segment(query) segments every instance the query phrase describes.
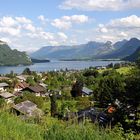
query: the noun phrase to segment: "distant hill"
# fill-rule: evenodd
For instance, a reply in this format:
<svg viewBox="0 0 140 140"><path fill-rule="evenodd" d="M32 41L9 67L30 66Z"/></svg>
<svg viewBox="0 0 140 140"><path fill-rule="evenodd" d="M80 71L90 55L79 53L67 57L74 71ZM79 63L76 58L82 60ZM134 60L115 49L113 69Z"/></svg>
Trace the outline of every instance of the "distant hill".
<svg viewBox="0 0 140 140"><path fill-rule="evenodd" d="M133 38L128 41L124 40L126 41L121 42L122 44L122 46L121 46L117 49L107 54L99 56L100 58L107 59L112 59L117 58L118 59L119 58L120 59L130 55L136 51L140 45L140 40L136 38Z"/></svg>
<svg viewBox="0 0 140 140"><path fill-rule="evenodd" d="M31 58L32 63L46 63L51 61L49 60L43 60Z"/></svg>
<svg viewBox="0 0 140 140"><path fill-rule="evenodd" d="M133 39L119 41L113 44L111 41L108 41L104 43L103 42L99 42L91 41L86 44L77 45L69 46L49 46L43 47L37 51L31 54L31 57L39 59L67 59L79 59L101 59L121 59L125 57L130 55L136 51L136 50L140 45L140 40L136 38L131 38Z"/></svg>
<svg viewBox="0 0 140 140"><path fill-rule="evenodd" d="M2 41L0 41L0 66L7 65L11 65L9 66L14 65L28 65L32 63L30 58L27 56L25 52L21 52L17 50L12 50L8 45L8 44Z"/></svg>
<svg viewBox="0 0 140 140"><path fill-rule="evenodd" d="M135 61L139 59L140 57L140 45L137 50L132 54L131 55L124 58L123 59L123 60L130 61Z"/></svg>
<svg viewBox="0 0 140 140"><path fill-rule="evenodd" d="M114 50L114 47L113 47L111 42L109 41L105 43L99 42L98 42L91 41L86 44L77 45L69 46L48 46L44 47L33 53L30 56L34 58L41 59L72 59L83 59L92 58L97 56L101 54L105 54Z"/></svg>

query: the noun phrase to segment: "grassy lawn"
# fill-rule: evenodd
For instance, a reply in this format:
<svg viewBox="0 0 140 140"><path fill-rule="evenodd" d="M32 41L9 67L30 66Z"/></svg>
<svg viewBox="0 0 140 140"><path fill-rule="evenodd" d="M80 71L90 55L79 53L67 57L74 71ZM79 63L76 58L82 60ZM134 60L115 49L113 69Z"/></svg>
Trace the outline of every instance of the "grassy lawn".
<svg viewBox="0 0 140 140"><path fill-rule="evenodd" d="M118 72L118 73L126 75L130 73L130 72L133 67L122 67L118 69L115 70Z"/></svg>
<svg viewBox="0 0 140 140"><path fill-rule="evenodd" d="M115 70L118 72L118 73L126 75L130 73L130 72L133 67L131 66L127 67L122 67L118 69ZM103 69L97 71L100 73L101 73L108 70L112 70L112 68L108 68L110 69Z"/></svg>

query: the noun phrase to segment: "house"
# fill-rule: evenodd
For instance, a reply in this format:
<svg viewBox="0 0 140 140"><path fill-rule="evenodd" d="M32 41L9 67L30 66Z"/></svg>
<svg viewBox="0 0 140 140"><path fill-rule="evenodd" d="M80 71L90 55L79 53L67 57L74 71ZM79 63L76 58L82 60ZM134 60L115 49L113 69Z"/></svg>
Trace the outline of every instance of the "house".
<svg viewBox="0 0 140 140"><path fill-rule="evenodd" d="M3 82L4 83L0 83L0 91L6 91L7 87L9 87L9 85L7 83Z"/></svg>
<svg viewBox="0 0 140 140"><path fill-rule="evenodd" d="M48 86L48 85L41 82L40 84L39 82L39 85L45 88L49 87Z"/></svg>
<svg viewBox="0 0 140 140"><path fill-rule="evenodd" d="M19 75L15 77L17 78L19 82L25 82L26 80L29 76L27 75Z"/></svg>
<svg viewBox="0 0 140 140"><path fill-rule="evenodd" d="M2 80L6 80L11 81L11 79L7 77L3 76L0 76L0 82Z"/></svg>
<svg viewBox="0 0 140 140"><path fill-rule="evenodd" d="M27 87L21 91L28 91L34 93L35 93L36 96L44 96L45 94L45 88L39 85L35 85L37 86L31 86Z"/></svg>
<svg viewBox="0 0 140 140"><path fill-rule="evenodd" d="M8 103L13 103L14 99L15 96L12 94L8 92L4 92L0 94L0 98L6 99L4 100Z"/></svg>
<svg viewBox="0 0 140 140"><path fill-rule="evenodd" d="M20 82L16 84L14 88L14 91L17 92L22 90L28 87L30 85L28 83L24 82Z"/></svg>
<svg viewBox="0 0 140 140"><path fill-rule="evenodd" d="M98 70L102 69L106 69L106 67L104 66L96 66L95 68Z"/></svg>
<svg viewBox="0 0 140 140"><path fill-rule="evenodd" d="M93 94L93 90L90 89L86 87L83 87L82 90L82 96L91 96L89 95Z"/></svg>
<svg viewBox="0 0 140 140"><path fill-rule="evenodd" d="M23 115L24 117L24 115L28 117L36 116L40 116L43 115L43 112L38 108L36 104L28 100L27 100L25 101L24 101L13 106L13 110L15 111L17 115Z"/></svg>

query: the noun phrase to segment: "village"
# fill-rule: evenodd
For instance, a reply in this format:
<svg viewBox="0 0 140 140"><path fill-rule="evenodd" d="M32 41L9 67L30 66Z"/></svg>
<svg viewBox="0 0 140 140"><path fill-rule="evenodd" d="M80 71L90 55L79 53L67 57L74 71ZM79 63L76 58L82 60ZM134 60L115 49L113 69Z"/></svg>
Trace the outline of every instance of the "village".
<svg viewBox="0 0 140 140"><path fill-rule="evenodd" d="M44 103L46 99L48 100L51 95L56 95L54 96L58 99L62 99L64 95L63 96L62 90L69 90L66 92L70 92L71 88L70 85L64 85L59 87L59 86L55 89L56 84L58 83L55 83L55 80L52 87L47 84L46 83L47 79L49 78L47 73L39 73L33 72L35 73L31 74L32 73L27 67L26 71L27 70L26 74L22 74L18 75L12 73L7 76L1 76L0 79L0 94L1 104L2 106L2 101L6 103L10 108L15 111L18 116L21 116L32 117L35 115L34 112L38 114L38 115L42 115L45 113L39 108L38 108L37 104L36 104L28 99L26 100L22 101L22 99L24 96L29 95L30 97L30 94L32 98L41 99ZM82 88L81 97L88 97L93 94L93 91L92 90L88 88L83 86ZM66 73L67 77L70 77L71 74L75 73L75 71L70 71ZM20 101L20 98L22 102L16 103L19 98ZM62 74L65 72L59 72L58 73ZM33 99L32 99L33 101L35 100ZM70 97L65 97L68 98ZM36 77L36 81L35 79Z"/></svg>
<svg viewBox="0 0 140 140"><path fill-rule="evenodd" d="M34 72L27 68L20 75L16 74L12 72L9 74L0 76L0 107L4 109L4 110L8 110L17 116L22 120L27 120L31 118L40 120L44 116L50 116L64 121L75 120L75 118L78 122L82 122L85 118L89 119L93 123L98 122L100 126L105 127L110 124L113 126L120 121L119 119L124 116L119 116L117 112L121 111L124 106L123 101L124 99L121 98L120 93L123 92L122 81L117 81L119 85L114 90L119 92L117 96L113 97L115 99L110 100L108 96L106 91L99 91L102 90L106 90L104 85L104 87L100 87L100 85L97 87L96 83L100 77L112 74L118 76L118 73L114 73L109 69L113 66L111 64L107 67L97 66L97 67L79 71L75 70L58 71L44 72L43 73L39 72ZM136 110L132 105L127 103L125 107L126 111L123 110L131 120L136 120ZM115 69L120 68L127 67L131 64L125 64L121 63L123 64L118 64L114 65ZM115 94L113 90L110 94ZM120 92L120 86L122 88ZM99 88L105 88L99 90Z"/></svg>

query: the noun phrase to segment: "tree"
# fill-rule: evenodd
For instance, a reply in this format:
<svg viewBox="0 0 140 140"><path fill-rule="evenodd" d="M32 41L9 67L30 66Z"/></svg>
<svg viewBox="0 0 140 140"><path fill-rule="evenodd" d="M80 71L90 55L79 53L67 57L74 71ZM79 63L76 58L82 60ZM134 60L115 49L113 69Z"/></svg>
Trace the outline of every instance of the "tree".
<svg viewBox="0 0 140 140"><path fill-rule="evenodd" d="M27 77L26 81L29 85L34 86L36 83L32 76L28 76L30 77Z"/></svg>
<svg viewBox="0 0 140 140"><path fill-rule="evenodd" d="M138 71L136 72L130 76L126 78L126 95L125 95L127 99L131 101L131 104L135 106L136 107L138 107L140 103L140 71Z"/></svg>
<svg viewBox="0 0 140 140"><path fill-rule="evenodd" d="M55 116L57 113L57 108L56 99L56 95L54 94L50 94L51 108L51 116L54 117L55 117Z"/></svg>
<svg viewBox="0 0 140 140"><path fill-rule="evenodd" d="M94 76L96 78L99 74L99 72L95 69L89 69L87 70L82 74L87 77L90 76Z"/></svg>
<svg viewBox="0 0 140 140"><path fill-rule="evenodd" d="M76 105L78 109L79 110L87 108L91 106L91 103L88 97L78 97L77 104Z"/></svg>
<svg viewBox="0 0 140 140"><path fill-rule="evenodd" d="M22 73L23 74L27 75L31 75L32 72L31 71L29 68L25 68Z"/></svg>
<svg viewBox="0 0 140 140"><path fill-rule="evenodd" d="M72 97L75 97L83 95L82 94L83 83L79 81L75 81L77 82L73 84L71 92Z"/></svg>
<svg viewBox="0 0 140 140"><path fill-rule="evenodd" d="M97 87L95 91L95 96L96 100L97 100L101 103L99 104L104 104L113 103L116 99L123 100L125 89L125 84L124 79L121 75L117 74L119 75L109 76L107 76L100 79Z"/></svg>

